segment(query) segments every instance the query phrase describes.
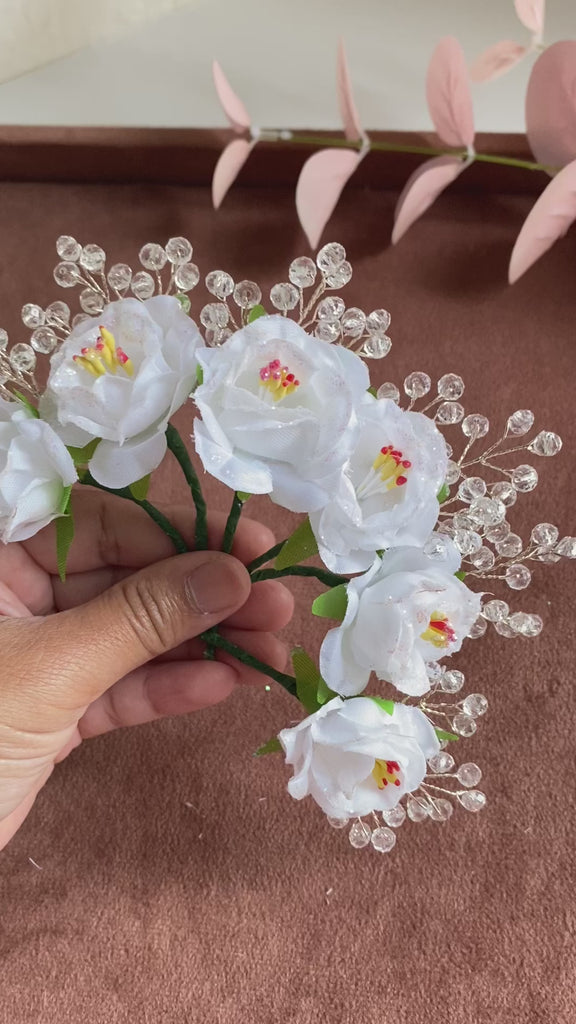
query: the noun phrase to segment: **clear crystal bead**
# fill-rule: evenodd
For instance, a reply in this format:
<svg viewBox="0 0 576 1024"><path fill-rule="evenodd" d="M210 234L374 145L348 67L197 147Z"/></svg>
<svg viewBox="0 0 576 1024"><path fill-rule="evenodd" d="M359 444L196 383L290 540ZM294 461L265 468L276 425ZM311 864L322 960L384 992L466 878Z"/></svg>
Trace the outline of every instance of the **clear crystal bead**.
<svg viewBox="0 0 576 1024"><path fill-rule="evenodd" d="M445 561L450 549L446 540L441 534L435 533L430 536L423 548L423 553L429 558L435 561Z"/></svg>
<svg viewBox="0 0 576 1024"><path fill-rule="evenodd" d="M317 319L340 319L345 309L345 304L341 297L337 296L331 296L323 299L317 306L315 315Z"/></svg>
<svg viewBox="0 0 576 1024"><path fill-rule="evenodd" d="M300 297L300 291L292 284L287 282L275 284L270 291L270 299L273 306L277 309L284 312L295 308L298 304Z"/></svg>
<svg viewBox="0 0 576 1024"><path fill-rule="evenodd" d="M81 266L86 270L91 273L99 272L103 270L106 259L106 253L100 246L94 243L89 243L82 248L79 260Z"/></svg>
<svg viewBox="0 0 576 1024"><path fill-rule="evenodd" d="M22 321L26 327L33 329L42 326L45 322L45 312L39 305L32 303L27 303L22 307L21 314Z"/></svg>
<svg viewBox="0 0 576 1024"><path fill-rule="evenodd" d="M337 829L341 829L347 826L349 822L349 818L345 817L341 818L339 817L335 817L327 816L327 820L331 827Z"/></svg>
<svg viewBox="0 0 576 1024"><path fill-rule="evenodd" d="M132 270L128 264L118 263L109 268L107 275L107 280L110 286L117 292L123 292L129 287L132 276Z"/></svg>
<svg viewBox="0 0 576 1024"><path fill-rule="evenodd" d="M469 505L469 514L474 521L481 525L488 526L493 526L505 519L506 509L502 502L497 499L486 497L478 497Z"/></svg>
<svg viewBox="0 0 576 1024"><path fill-rule="evenodd" d="M61 262L55 266L53 273L54 278L57 284L62 287L67 288L76 286L81 281L81 273L75 262Z"/></svg>
<svg viewBox="0 0 576 1024"><path fill-rule="evenodd" d="M193 252L192 246L188 239L178 236L169 239L164 247L169 261L174 265L181 265L190 262Z"/></svg>
<svg viewBox="0 0 576 1024"><path fill-rule="evenodd" d="M371 829L364 821L356 821L352 826L348 835L350 843L354 848L359 849L365 847L370 844L371 836Z"/></svg>
<svg viewBox="0 0 576 1024"><path fill-rule="evenodd" d="M328 274L326 274L324 279L327 287L331 289L338 289L347 285L351 279L353 274L353 269L351 265L348 261L344 261L335 269Z"/></svg>
<svg viewBox="0 0 576 1024"><path fill-rule="evenodd" d="M57 239L56 246L57 253L60 259L66 261L75 262L79 259L82 249L81 245L72 236L62 235Z"/></svg>
<svg viewBox="0 0 576 1024"><path fill-rule="evenodd" d="M531 581L531 572L527 567L521 564L514 564L506 568L505 577L509 587L515 590L519 590L527 588Z"/></svg>
<svg viewBox="0 0 576 1024"><path fill-rule="evenodd" d="M391 322L391 315L386 309L375 309L366 317L366 330L368 334L374 334L380 336L386 334Z"/></svg>
<svg viewBox="0 0 576 1024"><path fill-rule="evenodd" d="M457 402L443 402L438 408L435 417L436 421L444 425L449 425L456 424L462 421L465 411L463 406Z"/></svg>
<svg viewBox="0 0 576 1024"><path fill-rule="evenodd" d="M467 738L475 734L477 728L475 719L465 713L461 713L456 715L452 722L452 726L455 733L466 738Z"/></svg>
<svg viewBox="0 0 576 1024"><path fill-rule="evenodd" d="M131 291L139 300L145 300L153 296L155 291L155 282L152 276L146 271L139 271L133 275L131 282Z"/></svg>
<svg viewBox="0 0 576 1024"><path fill-rule="evenodd" d="M216 270L209 273L205 279L205 284L208 291L217 298L224 301L228 296L232 294L234 290L234 280L229 274L221 270Z"/></svg>
<svg viewBox="0 0 576 1024"><path fill-rule="evenodd" d="M505 520L490 527L485 530L485 538L493 543L503 540L510 532L510 525Z"/></svg>
<svg viewBox="0 0 576 1024"><path fill-rule="evenodd" d="M494 623L494 628L498 634L506 638L514 638L518 635L514 629L510 624L508 618L499 620Z"/></svg>
<svg viewBox="0 0 576 1024"><path fill-rule="evenodd" d="M478 414L470 414L462 421L462 430L465 435L474 440L478 439L486 435L489 430L489 420L485 416Z"/></svg>
<svg viewBox="0 0 576 1024"><path fill-rule="evenodd" d="M472 718L476 718L485 714L488 709L488 699L482 694L474 693L466 696L462 703L463 711Z"/></svg>
<svg viewBox="0 0 576 1024"><path fill-rule="evenodd" d="M563 557L576 558L576 538L567 536L560 541L556 547L556 552Z"/></svg>
<svg viewBox="0 0 576 1024"><path fill-rule="evenodd" d="M474 763L466 763L459 766L456 774L459 782L464 786L468 788L471 788L477 785L481 780L482 776L482 772L479 766Z"/></svg>
<svg viewBox="0 0 576 1024"><path fill-rule="evenodd" d="M441 689L445 692L452 693L460 692L465 682L465 676L460 670L447 670L443 675L440 684Z"/></svg>
<svg viewBox="0 0 576 1024"><path fill-rule="evenodd" d="M32 334L30 340L30 344L35 351L41 354L49 354L53 352L56 347L58 340L56 335L52 328L47 326L43 326L36 329Z"/></svg>
<svg viewBox="0 0 576 1024"><path fill-rule="evenodd" d="M35 352L30 345L23 343L19 343L12 347L8 356L9 362L13 369L21 373L31 373L35 368L37 360Z"/></svg>
<svg viewBox="0 0 576 1024"><path fill-rule="evenodd" d="M235 285L233 296L234 300L239 307L243 309L252 309L260 303L261 299L261 291L259 287L255 282L244 280Z"/></svg>
<svg viewBox="0 0 576 1024"><path fill-rule="evenodd" d="M473 812L477 812L483 809L486 804L486 795L477 790L469 790L469 791L458 794L458 799L462 806L468 811Z"/></svg>
<svg viewBox="0 0 576 1024"><path fill-rule="evenodd" d="M524 612L516 612L509 617L509 623L513 630L520 635L538 635L539 630L533 633L532 630L533 626L532 619L532 615Z"/></svg>
<svg viewBox="0 0 576 1024"><path fill-rule="evenodd" d="M105 301L103 295L89 287L82 290L79 295L79 303L83 311L90 315L97 315L103 311Z"/></svg>
<svg viewBox="0 0 576 1024"><path fill-rule="evenodd" d="M555 455L562 449L562 439L555 433L548 431L541 431L529 445L527 449L536 455L550 457Z"/></svg>
<svg viewBox="0 0 576 1024"><path fill-rule="evenodd" d="M149 242L144 245L140 250L139 255L139 260L142 266L148 270L152 270L156 272L161 271L166 264L168 259L165 249L157 243Z"/></svg>
<svg viewBox="0 0 576 1024"><path fill-rule="evenodd" d="M447 468L445 480L446 484L451 485L455 483L459 480L461 473L460 467L454 461L448 460Z"/></svg>
<svg viewBox="0 0 576 1024"><path fill-rule="evenodd" d="M462 555L468 555L477 550L481 546L482 542L478 533L465 529L457 529L454 535L454 543Z"/></svg>
<svg viewBox="0 0 576 1024"><path fill-rule="evenodd" d="M453 812L453 806L451 802L444 798L434 796L430 802L429 816L431 820L438 822L443 822L449 820Z"/></svg>
<svg viewBox="0 0 576 1024"><path fill-rule="evenodd" d="M415 797L409 794L407 802L407 814L410 820L414 822L421 822L428 819L428 802L420 797Z"/></svg>
<svg viewBox="0 0 576 1024"><path fill-rule="evenodd" d="M552 550L540 550L537 555L537 560L544 563L551 564L558 562L560 560L560 556Z"/></svg>
<svg viewBox="0 0 576 1024"><path fill-rule="evenodd" d="M517 534L509 533L502 541L496 542L495 546L498 553L500 555L507 558L518 556L523 550L524 545L522 540Z"/></svg>
<svg viewBox="0 0 576 1024"><path fill-rule="evenodd" d="M414 371L405 378L404 383L404 391L410 398L415 399L422 397L430 391L431 385L431 378L426 373L419 371Z"/></svg>
<svg viewBox="0 0 576 1024"><path fill-rule="evenodd" d="M207 328L211 327L222 328L226 327L228 323L230 314L228 307L225 303L210 303L203 307L200 313L200 320L203 326Z"/></svg>
<svg viewBox="0 0 576 1024"><path fill-rule="evenodd" d="M6 351L8 344L9 338L8 334L4 328L0 328L0 351Z"/></svg>
<svg viewBox="0 0 576 1024"><path fill-rule="evenodd" d="M491 490L491 496L500 500L507 507L513 506L517 499L517 493L512 484L506 481L500 481L492 485Z"/></svg>
<svg viewBox="0 0 576 1024"><path fill-rule="evenodd" d="M428 760L428 765L431 771L436 774L443 774L451 771L455 763L453 756L449 752L443 751Z"/></svg>
<svg viewBox="0 0 576 1024"><path fill-rule="evenodd" d="M393 383L389 382L385 382L377 389L377 398L390 400L396 403L398 403L400 399L400 393L398 387Z"/></svg>
<svg viewBox="0 0 576 1024"><path fill-rule="evenodd" d="M507 618L509 611L509 607L507 603L501 600L495 599L487 602L482 608L482 614L489 622L496 622Z"/></svg>
<svg viewBox="0 0 576 1024"><path fill-rule="evenodd" d="M533 543L544 548L551 548L557 543L559 535L558 529L555 525L547 523L540 523L533 528L531 534L531 539Z"/></svg>
<svg viewBox="0 0 576 1024"><path fill-rule="evenodd" d="M438 382L437 389L439 395L450 403L460 398L464 392L465 388L464 382L460 376L452 373L449 373L442 376Z"/></svg>
<svg viewBox="0 0 576 1024"><path fill-rule="evenodd" d="M530 637L539 636L544 627L544 623L541 617L536 614L528 614L526 618L530 621L524 621L523 635Z"/></svg>
<svg viewBox="0 0 576 1024"><path fill-rule="evenodd" d="M391 346L391 339L385 335L381 337L374 335L367 338L362 349L363 353L369 358L379 359L384 357L389 353Z"/></svg>
<svg viewBox="0 0 576 1024"><path fill-rule="evenodd" d="M465 503L470 503L479 497L483 497L486 493L486 483L482 478L476 477L470 477L464 479L460 484L458 490L458 495Z"/></svg>
<svg viewBox="0 0 576 1024"><path fill-rule="evenodd" d="M342 314L341 321L343 333L347 336L353 338L359 338L363 333L366 323L366 314L359 308L355 307L351 307Z"/></svg>
<svg viewBox="0 0 576 1024"><path fill-rule="evenodd" d="M340 267L346 258L346 250L341 244L333 242L327 244L320 249L316 257L316 261L317 265L323 274L328 274Z"/></svg>
<svg viewBox="0 0 576 1024"><path fill-rule="evenodd" d="M382 817L386 824L391 827L396 828L400 827L405 822L406 816L406 812L404 806L398 803L395 807L388 809L382 811Z"/></svg>
<svg viewBox="0 0 576 1024"><path fill-rule="evenodd" d="M467 634L468 638L475 639L481 638L486 633L487 623L485 619L480 615L471 626Z"/></svg>
<svg viewBox="0 0 576 1024"><path fill-rule="evenodd" d="M289 281L300 289L311 287L315 282L317 274L317 267L313 260L308 257L298 257L291 262L289 269Z"/></svg>
<svg viewBox="0 0 576 1024"><path fill-rule="evenodd" d="M190 299L188 295L184 293L179 292L175 294L175 297L179 303L184 313L189 314L191 307L191 303Z"/></svg>
<svg viewBox="0 0 576 1024"><path fill-rule="evenodd" d="M197 264L190 263L181 264L177 267L174 278L177 288L185 292L190 291L196 287L200 279L200 273Z"/></svg>
<svg viewBox="0 0 576 1024"><path fill-rule="evenodd" d="M87 314L83 313L78 313L73 317L71 325L73 329L82 324L87 322L91 318Z"/></svg>
<svg viewBox="0 0 576 1024"><path fill-rule="evenodd" d="M425 662L426 673L432 685L440 682L443 670L443 666L437 662L427 661L429 662Z"/></svg>
<svg viewBox="0 0 576 1024"><path fill-rule="evenodd" d="M396 841L396 835L390 828L384 827L377 827L372 833L371 839L372 845L377 852L387 853L391 851L395 845Z"/></svg>
<svg viewBox="0 0 576 1024"><path fill-rule="evenodd" d="M534 413L529 410L522 409L516 411L508 417L507 426L507 433L517 436L523 436L531 430L534 422Z"/></svg>
<svg viewBox="0 0 576 1024"><path fill-rule="evenodd" d="M470 560L476 569L485 571L492 568L495 563L495 557L493 551L484 545L470 555Z"/></svg>
<svg viewBox="0 0 576 1024"><path fill-rule="evenodd" d="M208 347L218 347L222 345L224 339L223 338L224 330L216 326L212 326L210 327L206 327L205 332L205 342Z"/></svg>
<svg viewBox="0 0 576 1024"><path fill-rule="evenodd" d="M339 341L341 337L341 324L339 320L335 318L325 318L318 321L315 328L315 336L321 340L330 343Z"/></svg>
<svg viewBox="0 0 576 1024"><path fill-rule="evenodd" d="M538 481L538 473L534 468L528 465L520 465L512 471L511 481L514 488L520 492L529 492L536 488Z"/></svg>

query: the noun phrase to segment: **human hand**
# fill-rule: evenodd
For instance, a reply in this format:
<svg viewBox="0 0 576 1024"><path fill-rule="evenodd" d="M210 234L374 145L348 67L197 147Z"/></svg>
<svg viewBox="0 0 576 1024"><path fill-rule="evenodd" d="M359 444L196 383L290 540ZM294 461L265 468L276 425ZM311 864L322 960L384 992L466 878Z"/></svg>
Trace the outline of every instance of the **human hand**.
<svg viewBox="0 0 576 1024"><path fill-rule="evenodd" d="M21 825L56 764L85 739L120 727L141 724L164 716L190 712L223 701L239 683L263 682L265 677L219 650L215 661L203 660L203 644L194 637L225 620L223 634L266 663L282 670L287 655L284 645L271 634L288 623L294 607L290 593L279 582L267 581L252 586L244 565L275 543L269 529L244 517L237 531L232 556L219 553L226 517L215 513L209 519L209 539L214 550L174 556L171 542L137 505L91 489L78 491L73 498L76 533L68 561L68 579L63 585L57 576L54 525L25 542L0 547L0 629L2 660L0 687L0 850ZM188 542L193 541L194 523L188 507L163 509Z"/></svg>

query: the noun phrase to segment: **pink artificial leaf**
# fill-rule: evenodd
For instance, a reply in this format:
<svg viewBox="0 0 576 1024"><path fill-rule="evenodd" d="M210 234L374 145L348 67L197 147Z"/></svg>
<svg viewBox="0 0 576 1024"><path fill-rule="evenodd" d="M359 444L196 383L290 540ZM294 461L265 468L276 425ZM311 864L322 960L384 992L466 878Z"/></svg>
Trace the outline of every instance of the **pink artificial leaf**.
<svg viewBox="0 0 576 1024"><path fill-rule="evenodd" d="M545 0L514 0L517 15L522 24L530 31L539 36L541 35L544 27Z"/></svg>
<svg viewBox="0 0 576 1024"><path fill-rule="evenodd" d="M217 94L222 107L231 125L235 132L241 133L249 129L251 124L251 119L243 103L238 96L234 93L222 69L217 61L213 61L213 78Z"/></svg>
<svg viewBox="0 0 576 1024"><path fill-rule="evenodd" d="M532 69L526 96L526 124L529 143L538 161L549 167L562 167L576 159L576 41L561 41L550 46L540 56Z"/></svg>
<svg viewBox="0 0 576 1024"><path fill-rule="evenodd" d="M564 236L576 218L576 159L560 171L552 180L538 199L523 225L515 244L511 257L509 269L509 280L512 285L560 238Z"/></svg>
<svg viewBox="0 0 576 1024"><path fill-rule="evenodd" d="M515 42L506 40L498 43L490 47L479 56L470 68L470 79L475 82L481 82L493 79L505 73L518 63L528 53L528 48Z"/></svg>
<svg viewBox="0 0 576 1024"><path fill-rule="evenodd" d="M327 149L315 153L303 165L296 188L296 208L301 225L312 248L317 247L323 231L335 208L343 189L363 158L364 154L351 149Z"/></svg>
<svg viewBox="0 0 576 1024"><path fill-rule="evenodd" d="M214 208L219 208L226 194L235 180L246 161L255 143L244 139L233 139L225 148L221 154L214 170L212 181L212 196Z"/></svg>
<svg viewBox="0 0 576 1024"><path fill-rule="evenodd" d="M343 41L340 40L338 49L337 68L337 90L340 113L344 128L346 138L353 141L363 138L363 131L353 97L352 90Z"/></svg>
<svg viewBox="0 0 576 1024"><path fill-rule="evenodd" d="M430 159L421 165L409 178L397 202L395 213L395 221L391 242L395 245L421 215L426 212L436 199L460 174L466 166L465 162L457 157L447 155Z"/></svg>
<svg viewBox="0 0 576 1024"><path fill-rule="evenodd" d="M427 74L426 85L428 107L437 132L441 139L451 147L472 146L474 141L474 119L472 103L468 81L468 72L462 48L454 37L444 37L437 46L432 55Z"/></svg>

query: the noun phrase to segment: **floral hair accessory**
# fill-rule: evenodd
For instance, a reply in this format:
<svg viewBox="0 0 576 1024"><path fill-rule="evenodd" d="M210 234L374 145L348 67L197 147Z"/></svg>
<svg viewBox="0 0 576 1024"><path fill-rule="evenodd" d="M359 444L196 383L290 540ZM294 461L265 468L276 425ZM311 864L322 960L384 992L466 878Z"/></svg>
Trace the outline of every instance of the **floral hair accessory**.
<svg viewBox="0 0 576 1024"><path fill-rule="evenodd" d="M206 509L199 477L171 418L183 406L189 410L189 431L204 470L234 490L222 548L229 552L242 509L252 494L268 494L273 502L304 516L294 533L248 566L252 582L291 576L307 577L322 590L312 602L313 615L330 621L321 646L319 665L300 647L292 651L293 674L275 671L213 629L203 635L208 658L221 649L272 678L296 698L308 716L262 744L257 756L283 751L293 771L287 789L296 800L311 795L335 829L348 827L351 846L390 852L402 822L447 821L456 805L475 813L486 805L479 766L451 753L476 731L489 703L483 693L464 693L465 677L453 659L467 640L484 637L490 624L504 638L538 637L544 625L540 616L509 606L503 595L528 588L533 568L576 556L576 537L562 537L553 523L537 523L527 540L516 534L507 520L514 504L539 484L534 461L558 454L562 440L550 430L534 431L534 414L522 408L510 414L494 438L487 417L463 407L464 381L449 371L434 384L425 371L410 372L401 387L389 382L372 389L366 361L385 358L391 346L389 312L348 306L339 294L353 276L343 246L330 242L312 258L297 257L263 304L260 286L248 279L236 283L225 270L212 270L203 279L211 300L198 308L199 328L190 317L192 292L201 279L187 238L171 238L164 246L148 242L140 252L141 270L117 262L108 268L102 247L63 235L57 242L56 282L65 289L79 288L80 314L59 299L44 308L30 301L21 312L30 339L9 346L6 332L0 332L0 537L4 543L26 539L55 519L58 563L63 580L73 533L74 489L89 483L138 504L169 536L177 553L188 548L175 526L146 499L150 476L168 452L177 459L190 489L196 515L196 549L207 547ZM39 387L35 366L41 356L50 360L46 388Z"/></svg>

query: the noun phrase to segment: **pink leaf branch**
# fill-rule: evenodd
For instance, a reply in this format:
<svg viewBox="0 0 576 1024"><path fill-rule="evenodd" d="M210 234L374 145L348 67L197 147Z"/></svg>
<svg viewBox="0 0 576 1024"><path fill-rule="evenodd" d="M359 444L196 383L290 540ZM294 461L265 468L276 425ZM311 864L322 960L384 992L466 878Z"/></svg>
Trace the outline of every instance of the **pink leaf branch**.
<svg viewBox="0 0 576 1024"><path fill-rule="evenodd" d="M251 128L251 119L242 101L233 90L218 62L213 61L213 77L216 90L220 103L233 130L240 135Z"/></svg>
<svg viewBox="0 0 576 1024"><path fill-rule="evenodd" d="M441 193L460 175L467 165L467 161L451 156L440 156L425 162L409 178L398 200L395 212L395 220L391 243L396 244L408 230L432 205Z"/></svg>
<svg viewBox="0 0 576 1024"><path fill-rule="evenodd" d="M514 247L509 268L509 280L512 285L560 238L564 236L576 218L576 160L561 170L549 184L535 204L523 225Z"/></svg>
<svg viewBox="0 0 576 1024"><path fill-rule="evenodd" d="M480 55L472 65L469 71L471 80L475 82L482 82L494 79L505 73L521 61L524 56L529 52L529 48L513 41L502 41L489 48Z"/></svg>
<svg viewBox="0 0 576 1024"><path fill-rule="evenodd" d="M526 120L528 140L538 161L549 166L565 166L576 158L576 41L563 41L554 44L544 51L534 65L529 82L526 99Z"/></svg>
<svg viewBox="0 0 576 1024"><path fill-rule="evenodd" d="M296 209L302 227L312 248L317 247L323 231L337 204L343 189L363 158L365 153L350 149L324 149L312 155L305 163L301 170L296 189Z"/></svg>
<svg viewBox="0 0 576 1024"><path fill-rule="evenodd" d="M438 135L448 145L454 148L464 146L470 149L473 145L475 135L473 109L468 80L468 73L463 51L457 40L451 37L446 37L440 41L433 53L428 69L426 84L426 92L429 111Z"/></svg>
<svg viewBox="0 0 576 1024"><path fill-rule="evenodd" d="M544 27L545 7L545 0L514 0L516 13L521 23L539 39L541 39Z"/></svg>
<svg viewBox="0 0 576 1024"><path fill-rule="evenodd" d="M353 141L358 141L366 137L361 125L357 109L354 101L344 45L341 39L338 46L337 66L337 91L340 114L346 138Z"/></svg>
<svg viewBox="0 0 576 1024"><path fill-rule="evenodd" d="M228 191L236 179L240 171L246 162L256 142L243 139L233 139L225 148L219 158L213 173L212 184L212 197L214 208L218 209Z"/></svg>

